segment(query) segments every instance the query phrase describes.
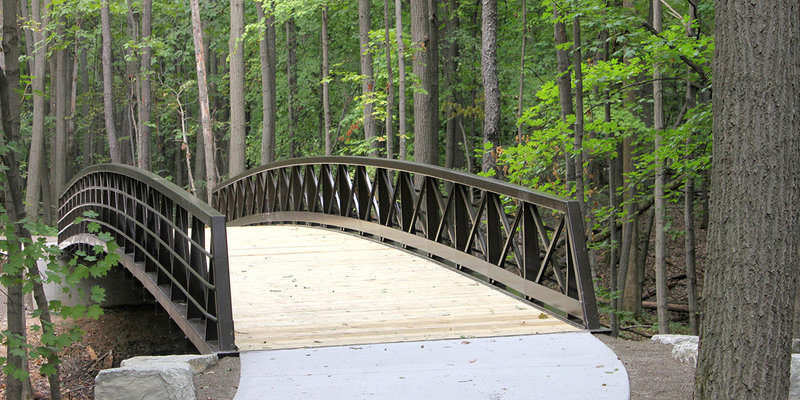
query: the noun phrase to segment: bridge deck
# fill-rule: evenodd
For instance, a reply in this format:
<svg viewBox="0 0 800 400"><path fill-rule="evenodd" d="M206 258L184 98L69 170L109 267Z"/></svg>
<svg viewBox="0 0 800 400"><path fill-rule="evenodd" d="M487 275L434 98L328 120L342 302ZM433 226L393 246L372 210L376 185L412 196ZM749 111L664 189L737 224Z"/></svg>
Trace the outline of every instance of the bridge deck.
<svg viewBox="0 0 800 400"><path fill-rule="evenodd" d="M425 340L518 335L575 331L579 329L498 291L421 257L368 240L341 233L299 226L262 226L258 227L228 227L228 237L233 311L237 345L241 351L397 342Z"/></svg>

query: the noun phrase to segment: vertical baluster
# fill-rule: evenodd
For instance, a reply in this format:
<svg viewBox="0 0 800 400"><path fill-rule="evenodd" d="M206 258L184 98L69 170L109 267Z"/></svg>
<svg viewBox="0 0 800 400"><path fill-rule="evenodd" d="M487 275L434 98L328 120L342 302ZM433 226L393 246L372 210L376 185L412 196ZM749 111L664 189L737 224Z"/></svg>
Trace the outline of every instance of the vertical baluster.
<svg viewBox="0 0 800 400"><path fill-rule="evenodd" d="M523 277L529 280L534 280L541 262L540 256L538 227L535 222L532 209L536 206L526 202L521 202L521 206L518 210L518 218L522 218L521 223L521 229L522 255L523 265L520 266Z"/></svg>
<svg viewBox="0 0 800 400"><path fill-rule="evenodd" d="M188 212L178 205L174 206L175 211L174 222L176 228L172 237L171 243L175 252L173 263L173 277L176 279L178 287L187 288L188 278L189 273L186 269L184 263L188 258L188 241L183 235L188 229ZM173 298L176 300L186 300L186 295L181 291L173 291ZM187 306L192 307L188 303L187 301Z"/></svg>
<svg viewBox="0 0 800 400"><path fill-rule="evenodd" d="M191 297L195 299L200 304L206 304L206 299L208 291L208 287L201 281L204 280L208 281L208 266L206 262L206 258L198 246L205 246L205 224L194 216L190 216L191 226L191 238L194 243L189 242L189 264L192 270L198 273L200 277L190 274L187 275L188 281L188 291ZM193 306L189 308L196 312L189 316L189 318L199 317L203 318L201 311L205 310L195 309Z"/></svg>
<svg viewBox="0 0 800 400"><path fill-rule="evenodd" d="M499 195L492 192L487 192L487 204L486 208L487 220L487 230L486 234L487 248L486 261L496 265L501 265L501 261L500 258L502 250L502 224L498 209L496 205L499 203Z"/></svg>

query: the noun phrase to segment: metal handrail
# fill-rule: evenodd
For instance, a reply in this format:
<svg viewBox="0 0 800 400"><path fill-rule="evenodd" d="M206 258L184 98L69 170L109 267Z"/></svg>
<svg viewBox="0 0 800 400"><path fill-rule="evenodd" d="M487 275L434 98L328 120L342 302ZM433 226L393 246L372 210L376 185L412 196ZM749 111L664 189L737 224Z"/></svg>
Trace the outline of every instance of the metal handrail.
<svg viewBox="0 0 800 400"><path fill-rule="evenodd" d="M416 251L459 270L466 270L511 293L526 298L590 329L600 329L595 296L591 280L582 215L577 201L529 189L501 181L434 166L403 161L361 157L311 157L279 161L251 170L220 183L212 194L212 205L228 216L231 226L270 223L301 223L348 230L379 239L391 245Z"/></svg>
<svg viewBox="0 0 800 400"><path fill-rule="evenodd" d="M61 195L59 206L59 242L64 246L79 244L97 244L97 239L87 231L88 223L98 223L103 231L109 232L118 244L123 264L151 293L199 350L205 353L235 351L226 232L226 217L216 210L165 179L149 172L126 165L112 164L100 164L84 169L70 181ZM98 216L74 223L86 211L94 211Z"/></svg>

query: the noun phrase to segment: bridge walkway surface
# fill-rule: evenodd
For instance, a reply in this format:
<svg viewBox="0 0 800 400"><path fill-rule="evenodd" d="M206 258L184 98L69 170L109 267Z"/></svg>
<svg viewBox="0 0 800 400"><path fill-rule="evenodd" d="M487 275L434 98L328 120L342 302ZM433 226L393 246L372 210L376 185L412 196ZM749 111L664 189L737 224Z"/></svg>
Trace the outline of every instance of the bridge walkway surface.
<svg viewBox="0 0 800 400"><path fill-rule="evenodd" d="M295 225L228 227L232 306L236 341L241 354L241 376L236 399L627 399L628 381L624 367L613 352L588 332L472 278L417 255L349 234Z"/></svg>

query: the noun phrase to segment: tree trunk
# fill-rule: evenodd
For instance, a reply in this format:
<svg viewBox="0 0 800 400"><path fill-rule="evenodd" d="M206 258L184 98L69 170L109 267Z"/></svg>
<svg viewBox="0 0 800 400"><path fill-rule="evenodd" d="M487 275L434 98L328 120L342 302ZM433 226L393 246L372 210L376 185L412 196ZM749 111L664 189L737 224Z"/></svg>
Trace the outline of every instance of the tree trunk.
<svg viewBox="0 0 800 400"><path fill-rule="evenodd" d="M124 47L125 69L125 79L127 90L127 106L123 112L122 123L123 136L129 138L125 145L125 150L123 150L123 157L130 157L128 162L132 165L138 165L138 159L137 154L139 150L137 114L140 106L140 64L134 47L130 46ZM127 24L128 34L135 47L139 45L139 14L134 12L134 7L133 0L127 0L128 11L127 16Z"/></svg>
<svg viewBox="0 0 800 400"><path fill-rule="evenodd" d="M482 0L482 17L481 58L481 72L484 91L484 115L483 134L484 152L481 171L486 172L495 170L497 166L497 155L496 150L499 143L500 115L500 95L496 56L497 26L497 0Z"/></svg>
<svg viewBox="0 0 800 400"><path fill-rule="evenodd" d="M103 81L104 87L103 92L105 127L108 139L110 156L113 163L122 163L122 158L116 132L116 128L114 118L114 103L112 81L111 38L110 18L109 11L108 0L101 0L102 47Z"/></svg>
<svg viewBox="0 0 800 400"><path fill-rule="evenodd" d="M207 199L211 199L212 193L216 185L216 172L215 167L216 163L213 145L214 141L211 120L208 95L205 60L203 37L202 36L202 26L200 18L199 0L190 0L193 39L195 50L196 72L197 76L202 135L203 135L206 173L206 185Z"/></svg>
<svg viewBox="0 0 800 400"><path fill-rule="evenodd" d="M438 84L434 81L438 80L438 44L436 30L431 28L436 26L435 21L436 12L434 3L434 10L429 9L431 1L427 0L411 0L411 26L413 46L419 46L412 63L413 73L419 77L422 89L426 92L414 91L414 161L422 163L438 165Z"/></svg>
<svg viewBox="0 0 800 400"><path fill-rule="evenodd" d="M137 138L138 144L138 167L147 170L151 170L151 130L150 126L151 112L151 83L149 79L152 50L148 44L151 36L152 16L152 0L142 0L142 10L141 23L142 27L141 38L143 43L140 69L139 76L140 85L139 126Z"/></svg>
<svg viewBox="0 0 800 400"><path fill-rule="evenodd" d="M66 137L66 119L67 93L66 80L67 73L66 62L66 49L60 49L55 53L56 63L56 70L52 80L55 87L55 131L54 164L51 166L54 173L54 189L55 193L60 194L64 188L66 181L66 158L67 154ZM57 31L59 35L63 35L63 29L59 27ZM60 26L60 21L53 21Z"/></svg>
<svg viewBox="0 0 800 400"><path fill-rule="evenodd" d="M230 39L229 44L230 74L230 126L229 177L235 176L245 171L246 167L246 135L244 78L244 44L241 40L244 30L244 0L230 0Z"/></svg>
<svg viewBox="0 0 800 400"><path fill-rule="evenodd" d="M387 71L387 99L385 125L386 135L386 155L388 159L394 159L394 153L393 112L394 105L393 74L391 58L391 52L390 25L389 0L384 0L384 20L385 42L386 67Z"/></svg>
<svg viewBox="0 0 800 400"><path fill-rule="evenodd" d="M713 116L712 202L704 299L706 303L695 384L695 399L785 399L789 395L792 313L800 254L798 247L800 180L797 168L800 163L800 99L796 85L800 78L800 54L798 48L800 33L800 3L788 0L760 2L725 1L716 1L716 37Z"/></svg>
<svg viewBox="0 0 800 400"><path fill-rule="evenodd" d="M46 162L46 155L44 143L45 101L44 94L46 70L46 57L47 49L41 29L33 32L36 43L34 47L35 51L33 57L34 68L32 74L33 106L31 146L28 159L29 169L26 191L25 214L30 220L34 221L38 219L42 179L42 164ZM31 12L34 24L38 25L44 28L49 25L49 19L47 15L47 7L49 2L45 2L45 6L40 8L41 0L31 0Z"/></svg>
<svg viewBox="0 0 800 400"><path fill-rule="evenodd" d="M93 164L93 156L94 152L93 145L94 141L92 136L93 130L92 128L83 130L82 135L83 142L82 147L82 151L81 168L85 168ZM89 93L89 73L87 55L87 50L86 46L81 47L80 57L81 93ZM85 99L82 103L82 116L85 118L90 115L90 102Z"/></svg>
<svg viewBox="0 0 800 400"><path fill-rule="evenodd" d="M695 190L693 174L687 174L684 192L684 209L685 235L684 239L685 249L685 263L687 279L687 297L690 325L693 335L699 335L699 314L697 294L695 235L694 189ZM696 106L696 89L689 79L687 79L686 98L686 109L690 110ZM690 4L689 20L687 26L687 37L693 38L695 33L691 23L696 19L697 11L694 5ZM691 138L687 138L687 145L691 143ZM689 70L687 74L692 73Z"/></svg>
<svg viewBox="0 0 800 400"><path fill-rule="evenodd" d="M667 298L668 292L667 283L666 258L665 205L664 198L665 170L664 161L659 154L661 147L661 132L664 128L663 101L663 95L660 66L654 63L653 72L653 97L654 127L656 131L654 152L655 156L655 178L654 199L655 221L655 264L658 312L658 319L659 333L664 334L669 333L669 311L667 307ZM661 0L653 0L653 26L657 32L661 32L662 7Z"/></svg>
<svg viewBox="0 0 800 400"><path fill-rule="evenodd" d="M402 14L402 0L395 0L395 20L396 38L398 49L398 135L399 139L398 144L398 160L407 160L407 147L406 138L407 134L406 119L406 89L405 80L406 76L405 67L405 45L403 39Z"/></svg>
<svg viewBox="0 0 800 400"><path fill-rule="evenodd" d="M360 60L362 80L363 108L363 122L365 139L370 143L370 155L374 157L378 157L378 144L375 139L376 135L376 126L375 119L373 115L374 111L374 87L373 64L372 56L369 47L370 40L369 33L371 24L370 13L370 0L359 0L358 5L360 52Z"/></svg>
<svg viewBox="0 0 800 400"><path fill-rule="evenodd" d="M287 102L288 110L288 114L287 133L289 141L289 153L290 158L296 157L296 141L294 135L294 125L296 116L296 112L294 103L296 95L297 85L297 64L295 48L296 46L296 30L294 18L289 18L286 22L287 52L287 70L288 92Z"/></svg>
<svg viewBox="0 0 800 400"><path fill-rule="evenodd" d="M333 149L333 142L331 136L332 123L330 110L329 73L329 48L328 25L328 11L327 6L323 6L322 11L322 24L321 31L322 53L322 94L324 125L325 155L332 155Z"/></svg>
<svg viewBox="0 0 800 400"><path fill-rule="evenodd" d="M525 60L525 55L527 39L527 7L526 0L522 0L522 38L521 42L520 67L518 101L517 118L517 137L516 139L517 143L521 143L523 136L523 129L522 124L518 123L520 118L521 120L524 95L524 82Z"/></svg>
<svg viewBox="0 0 800 400"><path fill-rule="evenodd" d="M270 62L270 55L268 46L269 34L268 24L270 24L266 17L265 8L268 6L264 3L256 4L257 15L259 22L264 24L265 31L259 42L260 67L261 75L262 117L261 163L262 166L274 160L274 132L270 132L270 125L274 123L274 117L271 113L270 94L274 88L269 86L269 81L270 69L274 70L274 66Z"/></svg>
<svg viewBox="0 0 800 400"><path fill-rule="evenodd" d="M575 82L575 112L574 139L575 177L576 197L580 205L581 213L585 218L587 215L587 210L584 192L583 141L584 132L583 91L582 54L580 18L576 15L573 19L573 55Z"/></svg>
<svg viewBox="0 0 800 400"><path fill-rule="evenodd" d="M448 41L446 56L444 76L449 93L448 106L446 106L446 128L445 151L445 168L454 168L456 164L457 143L459 142L458 125L460 117L454 106L457 102L456 90L457 68L458 63L457 60L459 52L458 41L455 39L460 22L457 14L458 6L458 0L451 0L448 4L449 9L446 24L446 30L452 39Z"/></svg>
<svg viewBox="0 0 800 400"><path fill-rule="evenodd" d="M568 42L565 23L563 22L562 17L554 3L553 8L554 19L556 20L554 27L554 41L556 48L559 95L559 101L561 112L561 117L562 123L566 123L568 116L574 114L572 99L571 78L569 70L569 50L564 48ZM565 150L566 188L571 189L572 183L575 179L575 169L571 153ZM566 131L565 136L570 134Z"/></svg>

